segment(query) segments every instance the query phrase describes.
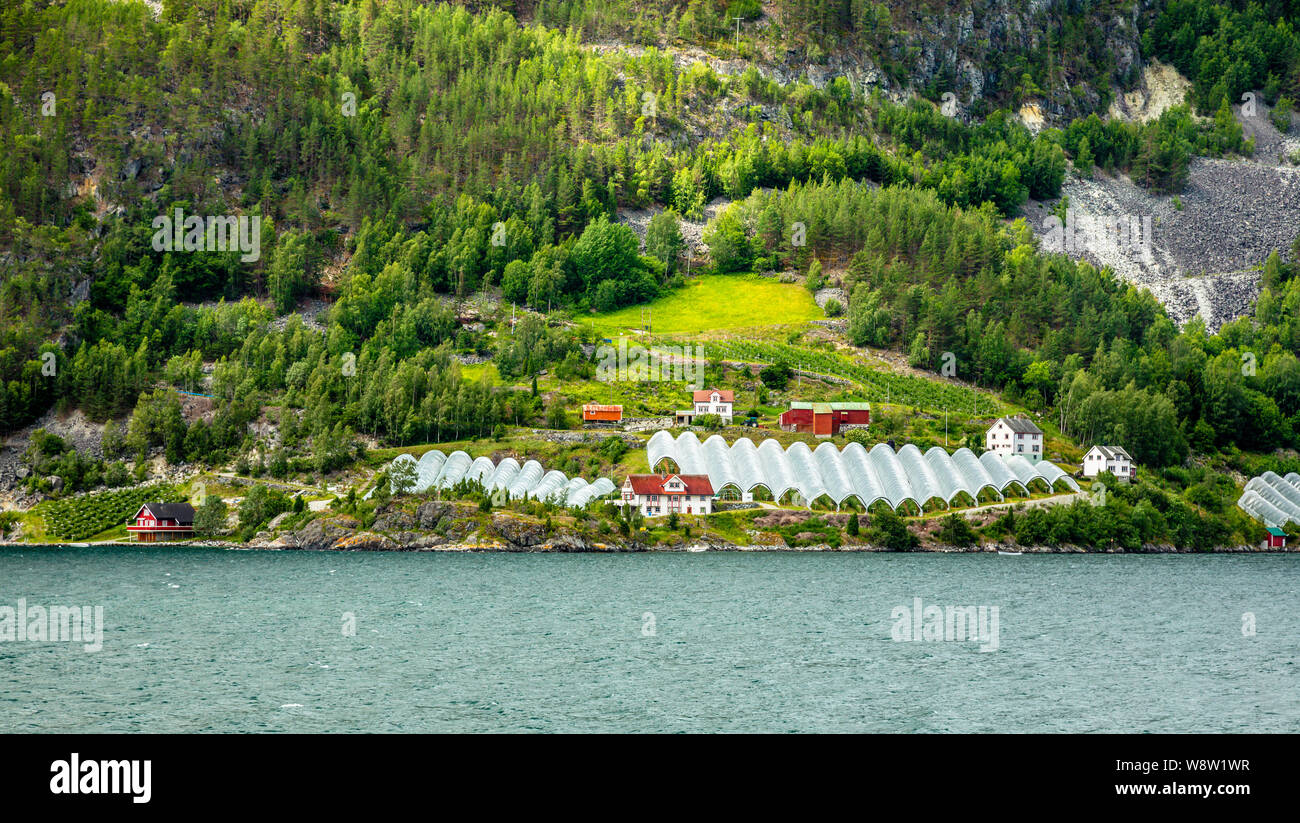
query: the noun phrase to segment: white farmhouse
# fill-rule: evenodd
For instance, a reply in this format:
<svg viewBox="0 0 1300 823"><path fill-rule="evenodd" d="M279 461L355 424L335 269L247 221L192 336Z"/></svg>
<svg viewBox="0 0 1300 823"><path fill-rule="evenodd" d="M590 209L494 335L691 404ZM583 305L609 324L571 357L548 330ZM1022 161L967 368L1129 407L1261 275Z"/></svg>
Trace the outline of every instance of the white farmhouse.
<svg viewBox="0 0 1300 823"><path fill-rule="evenodd" d="M1003 455L1017 455L1023 457L1031 463L1035 463L1042 459L1044 454L1044 441L1043 432L1031 421L1023 416L1001 417L993 423L986 433L986 450Z"/></svg>
<svg viewBox="0 0 1300 823"><path fill-rule="evenodd" d="M693 391L693 407L688 410L680 410L675 412L675 422L679 425L691 425L695 418L704 415L716 415L721 418L722 425L731 425L733 417L734 391L730 390L707 389Z"/></svg>
<svg viewBox="0 0 1300 823"><path fill-rule="evenodd" d="M665 516L672 513L700 515L711 513L714 491L707 475L692 475L680 474L650 475L630 475L623 484L620 505L636 506L645 517Z"/></svg>
<svg viewBox="0 0 1300 823"><path fill-rule="evenodd" d="M1094 477L1103 472L1110 472L1118 478L1126 478L1131 479L1136 476L1136 466L1131 456L1121 447L1094 445L1084 457L1082 473L1086 477Z"/></svg>

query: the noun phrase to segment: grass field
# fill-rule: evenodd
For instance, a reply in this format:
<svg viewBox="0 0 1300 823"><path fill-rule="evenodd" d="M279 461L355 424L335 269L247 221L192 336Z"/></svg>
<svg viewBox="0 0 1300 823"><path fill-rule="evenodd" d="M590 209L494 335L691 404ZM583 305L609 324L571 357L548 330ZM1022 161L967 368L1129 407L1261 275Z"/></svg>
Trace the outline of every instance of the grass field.
<svg viewBox="0 0 1300 823"><path fill-rule="evenodd" d="M802 323L825 317L808 291L799 285L780 283L773 279L752 275L706 275L687 280L687 285L643 307L634 306L582 320L584 324L590 323L597 333L612 338L623 332L640 328L644 308L653 313L653 331L655 335L692 335L713 330Z"/></svg>

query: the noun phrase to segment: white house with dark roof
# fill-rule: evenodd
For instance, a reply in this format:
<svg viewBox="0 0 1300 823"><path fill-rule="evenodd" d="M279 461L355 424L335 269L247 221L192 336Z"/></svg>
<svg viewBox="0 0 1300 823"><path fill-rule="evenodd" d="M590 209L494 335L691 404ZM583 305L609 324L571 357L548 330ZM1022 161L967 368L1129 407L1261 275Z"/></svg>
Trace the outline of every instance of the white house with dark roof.
<svg viewBox="0 0 1300 823"><path fill-rule="evenodd" d="M1028 418L1020 416L998 418L986 432L985 450L1006 456L1015 455L1023 457L1031 463L1036 463L1044 457L1044 433Z"/></svg>
<svg viewBox="0 0 1300 823"><path fill-rule="evenodd" d="M1094 477L1103 472L1110 472L1118 478L1134 478L1136 474L1136 466L1131 456L1121 447L1094 445L1084 457L1082 472L1085 477Z"/></svg>

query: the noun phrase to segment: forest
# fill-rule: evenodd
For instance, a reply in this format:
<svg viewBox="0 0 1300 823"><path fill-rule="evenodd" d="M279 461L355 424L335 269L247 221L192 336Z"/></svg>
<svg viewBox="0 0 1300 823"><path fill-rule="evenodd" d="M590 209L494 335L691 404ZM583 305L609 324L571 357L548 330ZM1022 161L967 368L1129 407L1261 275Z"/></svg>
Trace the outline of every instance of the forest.
<svg viewBox="0 0 1300 823"><path fill-rule="evenodd" d="M962 377L1030 410L1048 412L1072 439L1124 443L1144 465L1175 468L1190 455L1300 447L1300 244L1267 260L1256 314L1209 334L1195 322L1180 331L1152 296L1091 265L1044 253L1019 215L1027 203L1058 198L1066 174L1125 173L1157 195L1182 191L1193 156L1248 156L1254 151L1230 109L1249 88L1281 107L1298 91L1294 3L1218 4L1194 0L1155 4L1141 39L1145 54L1170 61L1194 82L1193 99L1144 124L1103 118L1105 102L1124 85L1084 16L1052 3L1040 49L999 53L1001 84L962 118L943 114L940 84L899 100L841 77L817 85L805 74L779 80L759 59L740 72L673 52L687 44L724 57L757 58L777 47L815 65L848 48L870 56L896 81L906 75L897 4L860 2L541 2L494 5L362 0L164 1L156 15L142 2L28 0L0 11L0 432L17 432L53 410L79 409L106 428L103 460L92 460L53 439L32 444L33 477L61 476L67 490L128 485L145 457L282 475L338 471L364 453L363 439L391 446L499 435L502 426L564 425L567 412L536 389L540 373L588 379L583 317L654 300L699 274L843 271L849 342L901 351L913 367L932 371L951 352ZM235 252L155 250L152 219L178 208L190 214L260 216L261 259L244 263ZM1104 92L1072 98L1068 121L1033 133L1011 112L1064 80ZM178 390L210 396L215 413L188 422ZM491 293L511 316L465 316L468 302ZM467 378L458 359L490 363L500 381ZM644 240L620 217L632 209L652 212ZM691 258L686 222L703 227L704 259ZM276 427L273 446L249 433L261 419ZM768 25L731 29L763 12ZM606 48L613 37L637 48Z"/></svg>

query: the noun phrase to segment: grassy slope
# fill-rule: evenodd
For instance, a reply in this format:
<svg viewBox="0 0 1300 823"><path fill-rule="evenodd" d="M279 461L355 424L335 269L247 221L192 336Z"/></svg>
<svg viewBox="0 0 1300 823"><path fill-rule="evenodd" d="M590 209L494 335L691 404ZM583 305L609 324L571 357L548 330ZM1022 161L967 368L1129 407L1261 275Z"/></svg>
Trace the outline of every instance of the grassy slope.
<svg viewBox="0 0 1300 823"><path fill-rule="evenodd" d="M776 280L755 275L706 275L688 280L686 286L649 304L655 335L697 335L715 330L802 323L825 317L807 290L797 285L780 283ZM597 316L585 322L604 338L616 338L623 333L639 329L642 324L643 306L634 306Z"/></svg>

